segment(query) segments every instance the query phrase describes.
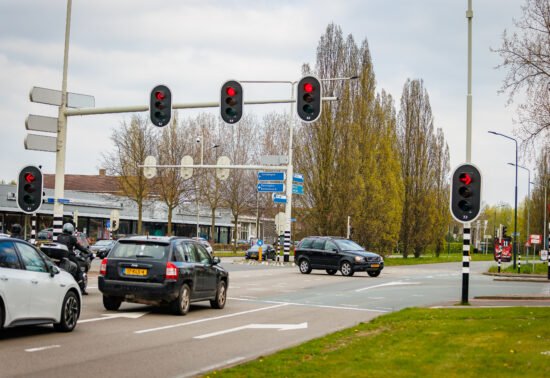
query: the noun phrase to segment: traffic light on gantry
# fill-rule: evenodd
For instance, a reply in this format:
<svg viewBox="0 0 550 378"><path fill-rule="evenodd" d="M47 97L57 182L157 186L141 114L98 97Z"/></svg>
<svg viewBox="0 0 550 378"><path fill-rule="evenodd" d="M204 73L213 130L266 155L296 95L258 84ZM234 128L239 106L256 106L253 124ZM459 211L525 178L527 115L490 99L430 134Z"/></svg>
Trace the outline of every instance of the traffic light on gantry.
<svg viewBox="0 0 550 378"><path fill-rule="evenodd" d="M470 222L476 219L480 213L481 205L481 175L479 170L471 164L463 164L456 168L452 176L450 203L451 212L454 218L460 222Z"/></svg>
<svg viewBox="0 0 550 378"><path fill-rule="evenodd" d="M164 85L158 85L151 90L150 101L150 120L155 126L162 127L166 126L170 122L171 118L172 108L172 98L170 89Z"/></svg>
<svg viewBox="0 0 550 378"><path fill-rule="evenodd" d="M41 207L43 196L43 178L41 170L37 167L33 166L27 166L20 171L17 184L17 203L19 208L24 212L30 214L36 212Z"/></svg>
<svg viewBox="0 0 550 378"><path fill-rule="evenodd" d="M233 79L224 83L221 88L220 105L220 113L222 118L225 123L232 124L237 123L241 118L243 114L243 92L241 84Z"/></svg>
<svg viewBox="0 0 550 378"><path fill-rule="evenodd" d="M322 108L322 89L320 81L315 76L304 76L299 82L297 88L297 114L300 119L305 122L315 122L320 116Z"/></svg>

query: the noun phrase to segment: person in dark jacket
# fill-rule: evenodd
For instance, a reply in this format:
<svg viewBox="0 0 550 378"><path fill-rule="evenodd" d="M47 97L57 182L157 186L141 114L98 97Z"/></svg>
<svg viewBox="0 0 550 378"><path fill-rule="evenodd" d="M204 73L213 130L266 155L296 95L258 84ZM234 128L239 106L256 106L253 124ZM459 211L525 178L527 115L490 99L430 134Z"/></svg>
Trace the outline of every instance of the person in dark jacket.
<svg viewBox="0 0 550 378"><path fill-rule="evenodd" d="M21 225L16 223L17 224L13 224L11 228L11 238L15 238L19 239L24 240L24 236L22 234L22 229Z"/></svg>
<svg viewBox="0 0 550 378"><path fill-rule="evenodd" d="M78 283L81 288L82 295L88 295L88 294L83 286L84 278L83 273L78 263L78 259L76 257L75 248L88 255L88 252L85 248L78 244L77 238L73 234L74 230L74 226L70 223L63 224L63 229L62 234L58 235L57 241L58 243L66 245L68 249L69 253L68 259L76 264L78 268L77 271L77 277L75 277Z"/></svg>

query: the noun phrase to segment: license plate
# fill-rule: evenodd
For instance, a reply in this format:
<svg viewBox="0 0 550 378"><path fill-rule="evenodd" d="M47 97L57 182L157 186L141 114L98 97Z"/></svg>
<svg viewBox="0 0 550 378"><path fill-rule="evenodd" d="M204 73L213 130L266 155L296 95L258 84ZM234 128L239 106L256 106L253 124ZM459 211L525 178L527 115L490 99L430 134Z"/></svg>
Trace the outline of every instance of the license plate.
<svg viewBox="0 0 550 378"><path fill-rule="evenodd" d="M376 268L380 266L379 264L371 264L372 269L373 268Z"/></svg>
<svg viewBox="0 0 550 378"><path fill-rule="evenodd" d="M145 276L147 275L147 269L126 268L125 268L124 272L126 275Z"/></svg>

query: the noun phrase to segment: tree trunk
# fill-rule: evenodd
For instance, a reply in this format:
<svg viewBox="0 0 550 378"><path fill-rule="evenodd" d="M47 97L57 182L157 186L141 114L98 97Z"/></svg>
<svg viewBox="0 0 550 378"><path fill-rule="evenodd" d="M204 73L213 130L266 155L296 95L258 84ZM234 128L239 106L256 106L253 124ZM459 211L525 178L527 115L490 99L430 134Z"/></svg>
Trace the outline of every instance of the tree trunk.
<svg viewBox="0 0 550 378"><path fill-rule="evenodd" d="M210 243L215 243L215 212L216 208L212 208L211 211L211 220L210 239Z"/></svg>
<svg viewBox="0 0 550 378"><path fill-rule="evenodd" d="M172 222L173 208L169 206L168 209L168 217L167 232L167 236L172 236Z"/></svg>
<svg viewBox="0 0 550 378"><path fill-rule="evenodd" d="M142 233L142 217L143 205L141 201L139 202L138 203L138 217L137 232L140 236Z"/></svg>

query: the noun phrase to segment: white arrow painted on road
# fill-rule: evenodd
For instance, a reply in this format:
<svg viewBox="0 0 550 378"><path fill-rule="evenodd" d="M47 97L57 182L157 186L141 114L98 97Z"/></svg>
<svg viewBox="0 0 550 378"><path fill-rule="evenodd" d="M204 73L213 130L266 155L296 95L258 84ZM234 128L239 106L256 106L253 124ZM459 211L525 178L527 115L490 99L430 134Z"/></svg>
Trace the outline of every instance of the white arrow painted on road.
<svg viewBox="0 0 550 378"><path fill-rule="evenodd" d="M404 285L410 285L421 284L418 282L410 282L398 281L394 281L396 282L391 282L377 285L366 287L360 289L356 289L355 292L359 292L367 290L376 288L389 286Z"/></svg>
<svg viewBox="0 0 550 378"><path fill-rule="evenodd" d="M292 330L303 329L307 329L308 325L307 321L299 324L250 324L221 331L215 332L194 337L196 339L203 339L211 337L238 331L246 329L277 329L280 331Z"/></svg>
<svg viewBox="0 0 550 378"><path fill-rule="evenodd" d="M102 317L98 318L94 318L82 320L79 320L78 323L84 323L98 321L107 320L109 319L122 318L137 319L149 313L150 312L130 312L128 313L106 314L102 314Z"/></svg>

